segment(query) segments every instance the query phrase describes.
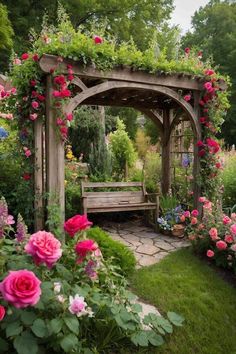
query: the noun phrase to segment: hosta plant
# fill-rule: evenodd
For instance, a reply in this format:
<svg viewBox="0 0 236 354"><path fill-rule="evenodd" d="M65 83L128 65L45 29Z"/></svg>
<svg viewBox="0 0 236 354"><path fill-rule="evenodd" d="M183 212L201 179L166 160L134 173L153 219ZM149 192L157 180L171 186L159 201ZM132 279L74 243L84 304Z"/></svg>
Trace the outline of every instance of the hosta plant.
<svg viewBox="0 0 236 354"><path fill-rule="evenodd" d="M172 333L173 325L182 326L183 318L172 312L168 312L168 319L152 314L146 315L142 321L140 315L142 308L135 300L135 296L126 289L126 279L117 272L117 267L113 265L109 259L104 259L98 244L91 239L86 238L86 231L91 225L86 216L82 215L76 215L65 223L64 228L68 235L68 241L63 245L52 233L45 231L39 231L31 235L27 234L27 228L19 215L15 232L13 228L14 221L12 216L8 215L8 207L3 197L0 202L0 295L0 352L24 354L59 353L120 353L121 347L137 347L158 346L162 344L164 335Z"/></svg>

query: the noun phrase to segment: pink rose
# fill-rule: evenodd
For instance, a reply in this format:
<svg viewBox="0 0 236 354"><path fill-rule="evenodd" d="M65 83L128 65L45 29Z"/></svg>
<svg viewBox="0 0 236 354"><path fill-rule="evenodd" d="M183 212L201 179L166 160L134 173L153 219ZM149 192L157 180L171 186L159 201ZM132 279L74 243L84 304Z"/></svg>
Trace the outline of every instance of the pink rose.
<svg viewBox="0 0 236 354"><path fill-rule="evenodd" d="M29 54L27 53L23 53L21 57L22 60L27 60L29 58Z"/></svg>
<svg viewBox="0 0 236 354"><path fill-rule="evenodd" d="M21 65L21 60L19 58L16 58L13 60L13 64L16 65Z"/></svg>
<svg viewBox="0 0 236 354"><path fill-rule="evenodd" d="M32 113L34 114L30 114L30 119L33 121L37 119L38 115L37 113Z"/></svg>
<svg viewBox="0 0 236 354"><path fill-rule="evenodd" d="M194 209L191 213L191 214L193 217L197 217L199 214L198 210Z"/></svg>
<svg viewBox="0 0 236 354"><path fill-rule="evenodd" d="M186 95L183 97L186 102L187 102L191 100L191 95L189 94L187 95Z"/></svg>
<svg viewBox="0 0 236 354"><path fill-rule="evenodd" d="M185 211L184 214L185 217L188 218L190 217L190 211Z"/></svg>
<svg viewBox="0 0 236 354"><path fill-rule="evenodd" d="M211 76L211 75L215 74L214 70L210 69L206 69L204 72L205 75Z"/></svg>
<svg viewBox="0 0 236 354"><path fill-rule="evenodd" d="M227 247L227 243L221 240L216 242L216 247L220 250L225 250Z"/></svg>
<svg viewBox="0 0 236 354"><path fill-rule="evenodd" d="M232 251L236 252L236 243L230 247Z"/></svg>
<svg viewBox="0 0 236 354"><path fill-rule="evenodd" d="M74 114L70 113L66 115L66 118L68 121L72 121L73 119L73 115Z"/></svg>
<svg viewBox="0 0 236 354"><path fill-rule="evenodd" d="M230 228L231 233L234 235L236 235L236 224L233 224Z"/></svg>
<svg viewBox="0 0 236 354"><path fill-rule="evenodd" d="M211 82L206 82L204 85L204 87L207 91L211 93L212 92L214 91L214 87L213 89L212 84Z"/></svg>
<svg viewBox="0 0 236 354"><path fill-rule="evenodd" d="M207 252L207 256L210 258L214 257L214 252L212 250L208 250Z"/></svg>
<svg viewBox="0 0 236 354"><path fill-rule="evenodd" d="M27 158L31 156L31 154L32 154L30 150L29 149L25 151L25 155Z"/></svg>
<svg viewBox="0 0 236 354"><path fill-rule="evenodd" d="M35 275L33 272L26 270L19 270L17 271L10 271L8 277L7 275L0 284L0 291L5 301L11 303L14 307L19 308L23 308L37 304L40 298L41 292L40 286L41 282Z"/></svg>
<svg viewBox="0 0 236 354"><path fill-rule="evenodd" d="M233 243L234 241L233 237L230 235L225 235L225 239L224 237L225 242L229 243Z"/></svg>
<svg viewBox="0 0 236 354"><path fill-rule="evenodd" d="M96 35L93 37L94 41L95 44L99 44L103 43L103 41L102 37Z"/></svg>
<svg viewBox="0 0 236 354"><path fill-rule="evenodd" d="M209 234L212 240L214 241L218 239L219 239L218 234L218 233L217 229L213 227L213 229L212 227L209 231Z"/></svg>
<svg viewBox="0 0 236 354"><path fill-rule="evenodd" d="M98 249L98 247L97 243L92 240L88 239L88 240L81 241L77 243L75 247L75 251L79 257L77 261L77 263L81 263L84 260L88 253L92 253Z"/></svg>
<svg viewBox="0 0 236 354"><path fill-rule="evenodd" d="M226 215L224 215L223 218L223 224L226 225L230 223L231 223L231 219Z"/></svg>
<svg viewBox="0 0 236 354"><path fill-rule="evenodd" d="M84 297L80 296L77 293L74 298L71 295L69 298L70 305L69 307L69 311L73 314L77 315L77 317L79 317L87 314L86 307L87 307L87 303L84 301Z"/></svg>
<svg viewBox="0 0 236 354"><path fill-rule="evenodd" d="M92 222L88 221L87 216L85 215L75 215L75 216L67 220L64 224L64 229L72 238L78 232L84 230L88 228L92 225Z"/></svg>
<svg viewBox="0 0 236 354"><path fill-rule="evenodd" d="M192 225L196 225L198 221L196 217L192 217L191 222Z"/></svg>
<svg viewBox="0 0 236 354"><path fill-rule="evenodd" d="M39 103L37 101L33 101L31 104L32 108L37 109L39 107Z"/></svg>
<svg viewBox="0 0 236 354"><path fill-rule="evenodd" d="M34 262L38 265L44 262L49 269L55 264L62 254L61 244L59 240L55 238L53 234L49 232L43 231L39 231L33 234L32 234L28 242L25 247L25 252L33 256Z"/></svg>
<svg viewBox="0 0 236 354"><path fill-rule="evenodd" d="M61 97L61 92L57 90L54 90L53 92L53 96L56 98Z"/></svg>
<svg viewBox="0 0 236 354"><path fill-rule="evenodd" d="M6 312L4 307L1 305L0 306L0 321L2 321L5 315L5 311Z"/></svg>
<svg viewBox="0 0 236 354"><path fill-rule="evenodd" d="M206 198L204 197L199 197L199 202L202 203L206 202Z"/></svg>

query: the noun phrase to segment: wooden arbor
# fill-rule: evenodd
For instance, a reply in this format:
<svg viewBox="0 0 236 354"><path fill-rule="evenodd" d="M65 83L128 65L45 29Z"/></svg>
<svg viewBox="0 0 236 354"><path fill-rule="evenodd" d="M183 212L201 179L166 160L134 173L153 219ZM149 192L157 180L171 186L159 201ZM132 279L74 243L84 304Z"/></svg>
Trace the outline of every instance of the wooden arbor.
<svg viewBox="0 0 236 354"><path fill-rule="evenodd" d="M200 93L203 87L203 78L184 74L169 74L162 72L155 75L140 71L135 71L128 67L117 68L107 72L102 72L91 66L85 68L78 63L64 60L60 65L60 72L67 74L67 64L73 65L74 77L73 83L77 88L77 93L64 108L64 113L71 113L79 105L89 105L112 106L132 107L140 111L153 120L160 132L162 148L162 193L167 193L171 186L170 161L170 138L171 132L179 118L180 114L185 115L190 120L195 139L194 150L194 203L196 207L200 191L195 179L199 176L200 166L196 142L201 138L201 130L199 122L199 101ZM50 72L59 65L56 56L44 55L40 60L40 67L46 76L47 92L45 128L40 120L35 122L35 179L36 209L35 228L40 229L44 226L43 213L44 208L42 196L45 191L52 196L56 194L59 198L59 202L63 220L64 216L64 145L56 131L56 117L52 105L53 82ZM185 101L182 97L191 90L193 94L191 104Z"/></svg>

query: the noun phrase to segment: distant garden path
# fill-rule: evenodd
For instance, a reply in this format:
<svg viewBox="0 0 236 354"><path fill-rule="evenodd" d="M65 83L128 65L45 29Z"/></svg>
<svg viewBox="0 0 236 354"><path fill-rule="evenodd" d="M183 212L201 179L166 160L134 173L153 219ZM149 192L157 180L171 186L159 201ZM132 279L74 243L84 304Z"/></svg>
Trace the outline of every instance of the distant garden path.
<svg viewBox="0 0 236 354"><path fill-rule="evenodd" d="M100 226L109 233L113 239L121 242L129 247L133 251L137 261L137 268L144 266L148 266L154 264L158 262L167 255L171 252L181 248L187 247L190 245L188 240L184 239L179 239L178 237L170 236L163 235L159 233L155 233L151 227L148 227L142 224L141 220L135 221L130 221L122 222L106 221L105 225Z"/></svg>

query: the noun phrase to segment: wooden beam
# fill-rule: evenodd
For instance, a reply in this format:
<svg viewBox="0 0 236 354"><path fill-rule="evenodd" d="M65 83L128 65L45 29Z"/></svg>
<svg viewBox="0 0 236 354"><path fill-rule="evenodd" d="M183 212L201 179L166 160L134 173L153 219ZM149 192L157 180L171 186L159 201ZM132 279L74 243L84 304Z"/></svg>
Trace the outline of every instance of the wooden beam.
<svg viewBox="0 0 236 354"><path fill-rule="evenodd" d="M152 74L139 70L135 71L130 67L125 67L113 69L109 71L104 72L95 68L91 66L84 67L83 64L69 60L65 59L62 63L57 61L57 56L50 55L45 54L41 58L39 62L41 68L45 73L49 73L52 68L60 67L60 71L65 74L68 72L67 67L68 64L73 65L73 70L75 75L77 75L81 78L103 79L110 80L115 80L149 84L189 90L203 90L204 77L198 76L194 76L194 80L191 74L185 74L184 76L180 76L178 73L174 74L168 74L163 72L159 72Z"/></svg>
<svg viewBox="0 0 236 354"><path fill-rule="evenodd" d="M171 187L171 168L170 147L170 110L164 110L163 113L163 123L164 133L161 140L162 152L161 156L162 160L162 172L161 185L162 193L163 195L167 195Z"/></svg>
<svg viewBox="0 0 236 354"><path fill-rule="evenodd" d="M56 128L56 117L54 113L52 101L52 91L53 93L52 78L48 74L47 79L46 111L46 169L47 183L48 203L49 208L52 207L59 207L61 216L61 226L63 226L64 219L65 215L65 197L64 182L65 178L64 173L64 144Z"/></svg>
<svg viewBox="0 0 236 354"><path fill-rule="evenodd" d="M200 159L198 154L198 150L197 141L202 139L201 138L201 129L200 124L198 118L199 132L195 133L194 138L194 153L193 170L194 182L193 182L194 202L194 208L199 209L200 207L199 198L201 195L201 189L199 184L198 181L200 177ZM194 93L194 110L197 118L201 117L200 116L200 110L199 101L200 97L199 93Z"/></svg>
<svg viewBox="0 0 236 354"><path fill-rule="evenodd" d="M34 221L35 231L43 230L45 225L44 214L44 203L43 199L44 189L44 172L43 165L44 161L43 152L43 124L42 119L39 119L34 122L34 141L35 155L34 178Z"/></svg>

